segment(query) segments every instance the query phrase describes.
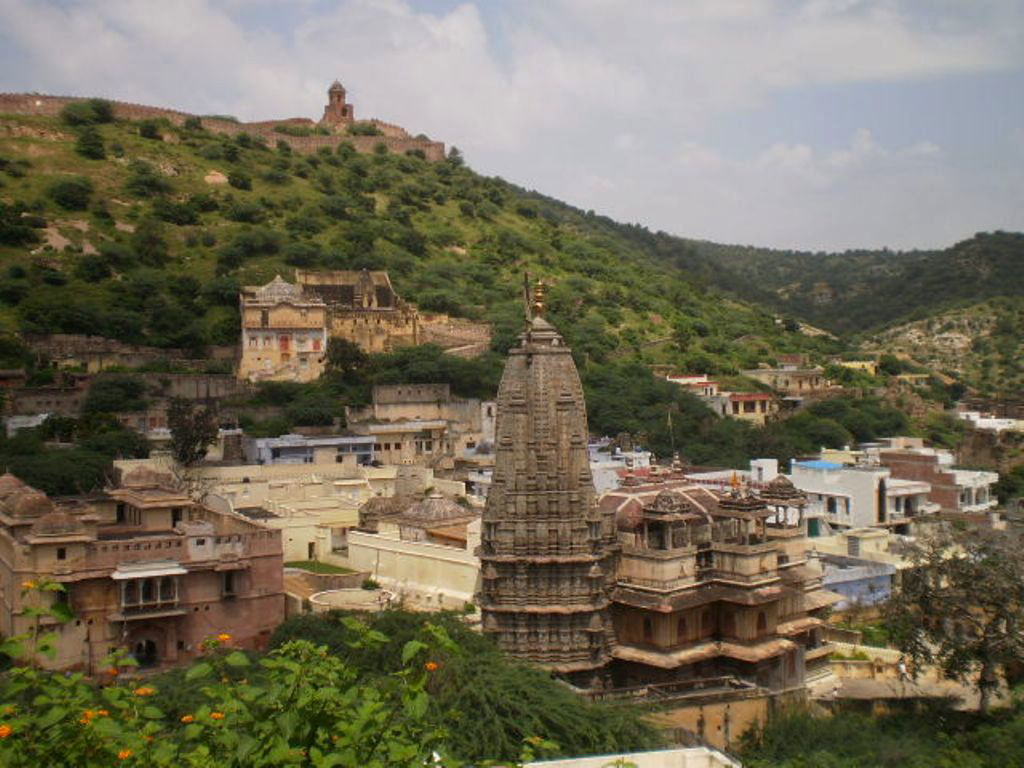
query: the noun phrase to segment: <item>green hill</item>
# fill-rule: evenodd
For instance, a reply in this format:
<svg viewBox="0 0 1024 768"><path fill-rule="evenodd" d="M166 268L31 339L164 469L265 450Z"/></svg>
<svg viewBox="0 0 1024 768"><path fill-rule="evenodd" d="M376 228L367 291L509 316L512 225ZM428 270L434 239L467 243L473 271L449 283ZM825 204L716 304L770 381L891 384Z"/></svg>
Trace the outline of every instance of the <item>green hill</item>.
<svg viewBox="0 0 1024 768"><path fill-rule="evenodd" d="M730 287L738 294L837 333L859 332L903 322L920 320L957 305L999 297L1024 297L1024 234L1003 232L981 233L943 250L899 252L884 250L848 251L844 253L816 253L781 251L699 242L690 243L689 259L694 268L702 269L720 286Z"/></svg>
<svg viewBox="0 0 1024 768"><path fill-rule="evenodd" d="M295 267L337 269L370 267L389 270L399 293L422 308L493 323L495 350L504 351L520 326L523 272L547 279L550 313L582 360L601 362L629 354L699 372L728 373L769 360L779 351L833 352L835 345L788 331L771 312L708 287L707 277L664 251L656 237L473 172L455 156L441 163L387 153L357 154L343 145L338 152L301 156L290 152L286 137L270 148L243 134L232 139L209 132L193 122L189 128L149 121L70 125L55 118L0 116L0 329L12 333L90 333L136 343L201 350L209 344L234 344L238 336L237 291L241 284L266 282L277 273L289 278Z"/></svg>

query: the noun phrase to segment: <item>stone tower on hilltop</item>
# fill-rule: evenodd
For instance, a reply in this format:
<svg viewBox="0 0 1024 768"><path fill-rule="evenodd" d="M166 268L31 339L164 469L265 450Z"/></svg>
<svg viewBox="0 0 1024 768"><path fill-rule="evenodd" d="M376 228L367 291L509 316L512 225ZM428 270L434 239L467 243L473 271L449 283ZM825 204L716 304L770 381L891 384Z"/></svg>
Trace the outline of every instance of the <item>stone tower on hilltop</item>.
<svg viewBox="0 0 1024 768"><path fill-rule="evenodd" d="M325 108L323 118L321 122L330 125L339 125L354 122L354 106L346 102L346 91L340 81L335 80L328 90L328 102Z"/></svg>
<svg viewBox="0 0 1024 768"><path fill-rule="evenodd" d="M543 318L542 289L539 285L535 312L517 348L511 349L498 392L494 475L484 514L480 555L482 574L480 600L484 631L507 653L546 667L583 685L600 685L602 669L608 662L615 641L609 611L609 596L619 546L613 516L599 512L589 464L587 419L581 382L570 351L557 331Z"/></svg>

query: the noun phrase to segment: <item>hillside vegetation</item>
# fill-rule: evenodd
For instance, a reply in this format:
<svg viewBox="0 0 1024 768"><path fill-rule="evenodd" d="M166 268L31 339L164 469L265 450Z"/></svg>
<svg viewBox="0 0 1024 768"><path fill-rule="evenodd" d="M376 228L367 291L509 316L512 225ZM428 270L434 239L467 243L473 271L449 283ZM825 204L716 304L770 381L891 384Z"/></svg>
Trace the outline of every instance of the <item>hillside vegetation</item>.
<svg viewBox="0 0 1024 768"><path fill-rule="evenodd" d="M939 311L927 318L891 327L865 337L862 347L873 353L888 353L911 359L931 369L956 376L984 394L1017 393L1024 391L1024 296L998 298Z"/></svg>
<svg viewBox="0 0 1024 768"><path fill-rule="evenodd" d="M738 295L760 302L837 333L869 330L894 323L924 319L953 305L976 302L997 297L1019 297L1024 295L1024 234L1003 232L981 233L945 249L904 252L860 250L835 253L796 252L692 242L688 257L693 269L701 269L715 284L732 288Z"/></svg>
<svg viewBox="0 0 1024 768"><path fill-rule="evenodd" d="M829 343L788 331L770 312L711 290L630 228L471 172L455 153L447 162L429 163L415 156L355 154L350 147L306 157L291 153L285 134L275 147L266 147L244 134L232 139L205 131L197 119L180 128L152 121L116 122L103 115L66 118L0 117L0 328L12 332L99 334L129 342L201 350L208 344L234 344L238 336L237 292L240 285L266 282L278 273L289 279L295 267L335 269L387 268L399 293L422 308L493 323L495 350L505 351L521 325L523 272L549 280L549 313L581 359L599 362L640 352L650 361L669 362L692 371L729 373L770 360L777 351L830 350Z"/></svg>
<svg viewBox="0 0 1024 768"><path fill-rule="evenodd" d="M713 416L697 399L650 373L652 363L715 376L728 388L757 389L737 371L774 361L779 353L806 351L815 362L853 349L831 338L801 334L795 321L709 286L721 279L689 242L585 212L468 169L456 150L445 162L430 163L415 155L357 154L348 146L303 157L291 151L285 135L271 148L244 134L228 137L205 131L197 118L178 128L158 121L114 121L102 102L82 103L62 118L0 117L0 365L27 365L34 382L47 383L53 372L36 368L19 341L21 333L93 334L166 348L185 348L201 358L210 345L235 345L239 335L239 286L292 277L294 269L387 269L400 295L429 310L493 324L492 350L477 360L461 361L429 346L369 357L343 345L332 345L328 374L314 385L265 384L250 401L230 404L250 434L279 434L298 426L329 425L343 415L343 405L366 403L374 383L447 382L461 396L493 397L506 351L523 327L523 274L546 280L548 314L573 348L586 390L591 429L598 434L632 433L663 457L675 450L693 462L739 467L755 455L783 458L909 429L907 418L869 395L882 381L852 382L851 398L814 407L793 419L761 429ZM55 456L41 443L53 430L0 445L7 460L17 463L28 481L50 492L83 491L101 479L111 456L144 455L146 447L131 442L112 416L130 389L140 401L141 383L126 377L105 383L113 405L91 408L89 418L61 427L89 460L62 481L41 471Z"/></svg>

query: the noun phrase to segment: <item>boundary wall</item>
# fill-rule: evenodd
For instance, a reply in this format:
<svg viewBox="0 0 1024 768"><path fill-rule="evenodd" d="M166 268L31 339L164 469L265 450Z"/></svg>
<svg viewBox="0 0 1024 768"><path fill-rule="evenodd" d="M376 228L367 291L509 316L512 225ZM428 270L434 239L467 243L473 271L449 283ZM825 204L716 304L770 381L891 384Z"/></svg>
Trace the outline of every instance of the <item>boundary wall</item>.
<svg viewBox="0 0 1024 768"><path fill-rule="evenodd" d="M358 121L375 124L384 136L352 136L340 134L301 136L293 136L275 131L273 127L284 124L314 127L316 123L303 117L245 123L216 117L205 117L171 109L106 99L113 105L115 117L124 120L165 119L177 126L182 126L187 118L199 117L205 129L211 132L231 136L244 133L263 140L272 147L278 141L284 141L298 154L313 154L323 147L335 149L342 143L350 143L359 153L372 153L381 143L391 152L398 154L419 150L431 162L443 161L445 154L444 144L424 138L409 137L407 132L398 126L378 120ZM84 97L57 96L29 93L0 93L0 114L56 117L66 104L88 100Z"/></svg>

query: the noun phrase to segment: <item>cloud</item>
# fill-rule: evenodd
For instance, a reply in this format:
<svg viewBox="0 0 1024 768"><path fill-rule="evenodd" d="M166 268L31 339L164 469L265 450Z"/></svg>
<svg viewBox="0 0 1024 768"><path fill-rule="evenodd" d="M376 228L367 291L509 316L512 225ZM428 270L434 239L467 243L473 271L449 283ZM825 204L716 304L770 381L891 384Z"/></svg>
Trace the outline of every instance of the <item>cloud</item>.
<svg viewBox="0 0 1024 768"><path fill-rule="evenodd" d="M969 10L954 0L687 0L528 0L506 5L463 2L427 10L410 0L343 0L339 2L252 0L0 0L0 89L100 95L256 120L295 115L319 116L327 83L340 76L360 117L376 116L459 146L474 166L594 210L672 231L724 240L812 246L919 243L995 220L1003 227L1024 225L1007 201L1019 200L1020 152L992 183L965 170L955 148L931 135L916 135L889 148L872 115L859 115L812 136L764 135L752 118L785 94L930 82L1024 69L1024 7L1013 0L973 0ZM721 125L729 125L731 139L718 139ZM823 125L817 114L806 114L808 125Z"/></svg>

